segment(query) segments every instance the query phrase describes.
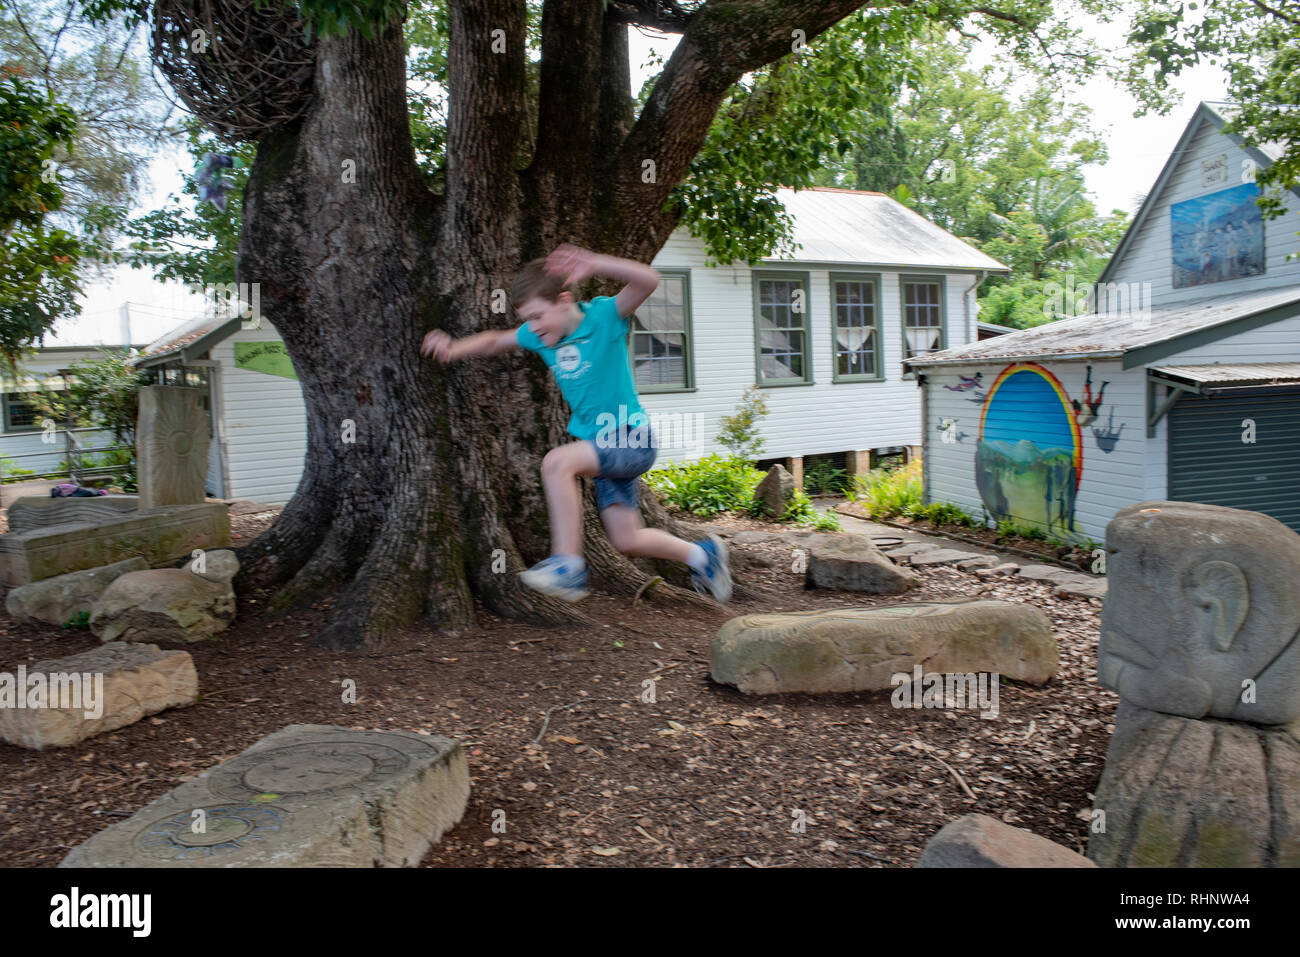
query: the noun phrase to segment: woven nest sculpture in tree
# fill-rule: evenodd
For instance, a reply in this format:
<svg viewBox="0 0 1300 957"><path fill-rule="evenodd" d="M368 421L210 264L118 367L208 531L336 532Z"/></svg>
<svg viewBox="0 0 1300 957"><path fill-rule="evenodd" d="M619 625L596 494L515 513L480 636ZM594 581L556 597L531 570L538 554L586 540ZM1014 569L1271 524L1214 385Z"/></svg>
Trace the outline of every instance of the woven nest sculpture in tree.
<svg viewBox="0 0 1300 957"><path fill-rule="evenodd" d="M160 0L154 5L151 56L185 105L212 128L217 138L230 145L260 137L264 132L299 118L310 104L317 43L304 43L304 29L295 5L269 0L259 10L254 0Z"/></svg>

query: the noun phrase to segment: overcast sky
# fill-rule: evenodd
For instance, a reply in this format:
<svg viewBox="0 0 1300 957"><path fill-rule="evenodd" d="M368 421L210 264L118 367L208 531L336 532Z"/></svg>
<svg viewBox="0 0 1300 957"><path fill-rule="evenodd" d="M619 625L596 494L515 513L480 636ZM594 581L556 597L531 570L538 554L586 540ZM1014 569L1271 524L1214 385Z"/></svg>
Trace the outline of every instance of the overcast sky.
<svg viewBox="0 0 1300 957"><path fill-rule="evenodd" d="M1200 100L1223 100L1227 94L1223 71L1209 66L1185 73L1174 82L1182 97L1180 105L1166 116L1133 117L1137 102L1102 78L1095 79L1071 97L1092 107L1098 133L1104 138L1110 153L1109 164L1086 168L1086 183L1101 214L1117 207L1134 213L1136 198L1149 190ZM156 283L146 271L120 267L112 283L87 284L81 316L59 321L45 340L45 345L121 344L120 311L124 301L130 300L131 338L134 343L148 343L202 312L202 302L178 283ZM149 168L153 191L137 214L163 205L168 193L179 194L190 165L188 154L179 150L158 156ZM676 43L676 36L656 37L645 31L629 28L633 93L653 71L644 68L653 51L667 58ZM1121 28L1092 23L1091 33L1102 47L1119 45ZM984 62L994 54L993 44L980 43L975 54L975 62Z"/></svg>

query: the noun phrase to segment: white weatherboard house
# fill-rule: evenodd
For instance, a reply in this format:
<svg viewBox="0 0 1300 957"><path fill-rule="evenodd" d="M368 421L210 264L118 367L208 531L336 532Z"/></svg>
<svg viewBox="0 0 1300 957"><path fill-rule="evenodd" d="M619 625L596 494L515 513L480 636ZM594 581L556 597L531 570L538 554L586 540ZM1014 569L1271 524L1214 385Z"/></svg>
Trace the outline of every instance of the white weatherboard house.
<svg viewBox="0 0 1300 957"><path fill-rule="evenodd" d="M770 414L762 421L766 458L785 459L798 475L804 456L843 454L849 470L865 467L875 449L920 448L921 399L903 358L974 342L978 334L974 287L991 272L1005 273L1007 268L882 193L823 188L794 191L782 188L777 191L793 222L795 258L708 268L702 242L677 229L652 263L663 277L659 288L636 313L628 344L638 389L661 444L660 462L692 460L724 449L715 442L722 417L734 413L745 389L757 383L764 390ZM246 320L197 320L150 345L137 362L148 369L201 371L213 416L212 495L274 503L287 502L298 483L305 449L304 407L292 365L274 329L274 316L263 316L260 329L245 329Z"/></svg>
<svg viewBox="0 0 1300 957"><path fill-rule="evenodd" d="M1187 500L1263 512L1300 531L1300 258L1300 188L1285 193L1286 215L1265 221L1254 201L1259 192L1252 173L1282 155L1275 144L1256 149L1221 131L1232 105L1202 102L1096 285L1095 312L913 359L925 400L924 475L926 500L952 502L976 514L1042 528L1063 541L1104 540L1105 527L1118 509L1147 499Z"/></svg>
<svg viewBox="0 0 1300 957"><path fill-rule="evenodd" d="M78 380L71 368L74 363L99 361L106 352L120 352L143 346L159 329L146 330L158 320L149 316L132 316L124 305L116 324L84 316L62 319L55 330L45 332L37 346L17 360L17 378L7 373L0 374L0 452L5 458L4 468L7 478L20 470L57 481L66 481L70 446L80 450L71 456L79 481L100 473L92 465L102 457L102 450L117 446L111 432L91 427L68 430L66 421L47 421L32 402L35 393L48 393L63 401L68 387ZM33 494L31 489L21 489L14 494ZM11 497L7 492L2 499L7 503ZM187 384L196 383L191 375Z"/></svg>

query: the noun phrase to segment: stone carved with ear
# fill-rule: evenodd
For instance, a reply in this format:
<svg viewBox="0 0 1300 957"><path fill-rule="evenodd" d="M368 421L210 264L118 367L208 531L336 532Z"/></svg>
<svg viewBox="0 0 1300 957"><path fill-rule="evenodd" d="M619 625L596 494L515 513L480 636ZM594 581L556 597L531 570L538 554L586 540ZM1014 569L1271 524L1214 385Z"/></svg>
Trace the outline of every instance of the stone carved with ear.
<svg viewBox="0 0 1300 957"><path fill-rule="evenodd" d="M1087 856L1103 867L1300 867L1300 595L1300 536L1264 514L1185 502L1153 501L1121 509L1107 528L1108 593L1102 615L1098 660L1100 681L1121 696L1093 809L1105 812L1105 827L1090 834Z"/></svg>
<svg viewBox="0 0 1300 957"><path fill-rule="evenodd" d="M1259 513L1184 502L1145 502L1120 510L1107 528L1109 593L1103 609L1098 653L1100 681L1131 703L1150 710L1196 718L1208 716L1267 725L1289 724L1300 716L1300 538L1277 520Z"/></svg>

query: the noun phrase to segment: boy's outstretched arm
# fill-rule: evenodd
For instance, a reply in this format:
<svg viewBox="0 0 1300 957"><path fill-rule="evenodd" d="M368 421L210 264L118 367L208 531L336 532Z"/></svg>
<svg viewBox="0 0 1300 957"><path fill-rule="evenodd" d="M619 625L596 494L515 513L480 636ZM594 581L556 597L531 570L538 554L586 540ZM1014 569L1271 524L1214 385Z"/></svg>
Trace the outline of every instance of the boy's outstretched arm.
<svg viewBox="0 0 1300 957"><path fill-rule="evenodd" d="M515 350L520 348L516 338L517 329L509 330L489 330L458 339L452 339L444 330L434 330L425 335L420 350L423 355L433 355L439 362L446 363L469 357L496 355Z"/></svg>
<svg viewBox="0 0 1300 957"><path fill-rule="evenodd" d="M648 265L629 259L600 254L569 244L561 244L548 257L547 268L566 275L566 284L579 282L595 274L623 280L627 283L615 298L616 306L621 317L625 318L632 314L639 305L655 291L661 280L660 273Z"/></svg>

